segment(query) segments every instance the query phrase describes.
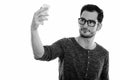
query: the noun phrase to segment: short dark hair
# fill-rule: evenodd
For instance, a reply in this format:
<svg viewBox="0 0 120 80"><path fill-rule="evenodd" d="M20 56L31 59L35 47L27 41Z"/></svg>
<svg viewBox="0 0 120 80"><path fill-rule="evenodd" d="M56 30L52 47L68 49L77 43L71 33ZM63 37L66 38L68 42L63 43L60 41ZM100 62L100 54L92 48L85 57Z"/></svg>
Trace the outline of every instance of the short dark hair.
<svg viewBox="0 0 120 80"><path fill-rule="evenodd" d="M98 22L100 22L101 23L103 19L104 15L103 14L103 10L98 7L97 5L91 4L86 4L88 5L84 5L81 10L81 15L82 13L82 12L86 10L86 11L90 11L91 12L96 11L98 13L98 17L97 18Z"/></svg>

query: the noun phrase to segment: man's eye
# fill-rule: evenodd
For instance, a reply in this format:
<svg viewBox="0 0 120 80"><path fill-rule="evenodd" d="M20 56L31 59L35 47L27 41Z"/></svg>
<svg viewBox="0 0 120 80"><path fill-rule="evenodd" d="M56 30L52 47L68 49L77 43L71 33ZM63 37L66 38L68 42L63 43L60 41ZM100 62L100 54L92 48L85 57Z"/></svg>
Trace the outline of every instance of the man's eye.
<svg viewBox="0 0 120 80"><path fill-rule="evenodd" d="M88 23L93 24L95 24L95 21L89 20Z"/></svg>
<svg viewBox="0 0 120 80"><path fill-rule="evenodd" d="M83 19L79 20L83 23L85 22L85 19Z"/></svg>
<svg viewBox="0 0 120 80"><path fill-rule="evenodd" d="M83 19L82 17L81 21L85 21L84 17Z"/></svg>

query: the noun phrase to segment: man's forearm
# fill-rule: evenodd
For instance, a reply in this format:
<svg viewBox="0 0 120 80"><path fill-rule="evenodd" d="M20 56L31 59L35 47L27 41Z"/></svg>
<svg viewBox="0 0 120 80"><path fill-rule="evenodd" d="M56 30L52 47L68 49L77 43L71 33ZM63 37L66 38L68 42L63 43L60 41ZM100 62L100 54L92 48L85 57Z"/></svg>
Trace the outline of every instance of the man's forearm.
<svg viewBox="0 0 120 80"><path fill-rule="evenodd" d="M41 41L37 30L31 30L31 39L33 51L35 59L41 58L44 53L44 49Z"/></svg>

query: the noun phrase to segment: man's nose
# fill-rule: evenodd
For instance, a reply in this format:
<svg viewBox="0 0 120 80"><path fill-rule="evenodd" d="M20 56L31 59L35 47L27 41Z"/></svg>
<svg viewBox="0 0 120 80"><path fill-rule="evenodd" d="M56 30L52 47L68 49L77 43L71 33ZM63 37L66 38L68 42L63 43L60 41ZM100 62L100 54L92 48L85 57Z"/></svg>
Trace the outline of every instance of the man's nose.
<svg viewBox="0 0 120 80"><path fill-rule="evenodd" d="M88 26L87 22L86 22L83 27L85 28L89 27Z"/></svg>

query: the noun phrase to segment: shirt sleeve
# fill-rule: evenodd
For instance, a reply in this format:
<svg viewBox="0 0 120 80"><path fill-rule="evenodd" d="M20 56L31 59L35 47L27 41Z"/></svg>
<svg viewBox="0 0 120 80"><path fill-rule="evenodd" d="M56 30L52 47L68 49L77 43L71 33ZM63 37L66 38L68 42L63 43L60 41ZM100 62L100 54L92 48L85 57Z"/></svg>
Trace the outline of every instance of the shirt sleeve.
<svg viewBox="0 0 120 80"><path fill-rule="evenodd" d="M105 57L103 69L101 75L101 80L109 80L109 52L106 57Z"/></svg>
<svg viewBox="0 0 120 80"><path fill-rule="evenodd" d="M55 58L63 56L63 45L64 43L63 39L57 41L51 45L48 45L44 46L44 55L40 58L39 59L39 60L48 61L55 59Z"/></svg>

